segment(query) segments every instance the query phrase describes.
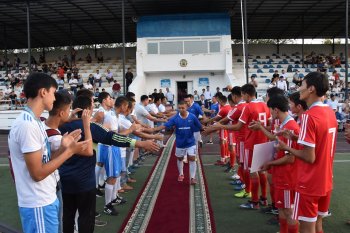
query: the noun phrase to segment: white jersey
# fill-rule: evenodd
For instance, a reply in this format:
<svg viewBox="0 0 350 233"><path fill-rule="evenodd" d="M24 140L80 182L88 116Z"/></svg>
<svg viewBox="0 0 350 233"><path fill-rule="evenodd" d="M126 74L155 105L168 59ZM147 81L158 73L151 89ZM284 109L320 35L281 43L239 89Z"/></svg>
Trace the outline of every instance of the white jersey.
<svg viewBox="0 0 350 233"><path fill-rule="evenodd" d="M132 125L132 124L124 115L120 114L119 117L118 126L120 131L123 131L129 129ZM121 150L121 157L126 157L126 148L120 148Z"/></svg>
<svg viewBox="0 0 350 233"><path fill-rule="evenodd" d="M103 112L104 114L104 118L102 124L104 124L104 121L107 115L109 115L113 112L115 111L111 109L112 110L106 110L101 106L100 106L97 112Z"/></svg>
<svg viewBox="0 0 350 233"><path fill-rule="evenodd" d="M161 103L158 107L159 112L164 113L166 110L165 106L162 104Z"/></svg>
<svg viewBox="0 0 350 233"><path fill-rule="evenodd" d="M157 114L159 111L155 103L151 103L153 104L150 104L146 106L146 110L151 113L152 112L155 114ZM154 128L154 122L150 120L148 120L148 125L152 128Z"/></svg>
<svg viewBox="0 0 350 233"><path fill-rule="evenodd" d="M118 127L118 117L114 110L109 114L105 115L104 119L104 123L103 125L110 130L111 130L118 133L119 132Z"/></svg>
<svg viewBox="0 0 350 233"><path fill-rule="evenodd" d="M148 122L147 116L150 115L148 111L146 109L144 105L141 104L143 103L138 103L140 104L136 104L135 109L135 113L138 120L145 124L149 125L149 120Z"/></svg>
<svg viewBox="0 0 350 233"><path fill-rule="evenodd" d="M48 140L50 144L51 152L52 153L56 151L60 148L62 137L61 132L57 129L53 129L59 132L61 134L57 135L50 136L49 135ZM55 170L55 175L58 182L60 179L60 178L59 174L58 169ZM45 123L45 130L51 129L52 128L48 127Z"/></svg>
<svg viewBox="0 0 350 233"><path fill-rule="evenodd" d="M23 111L16 119L13 123L9 135L8 140L14 175L19 207L33 208L42 207L53 203L57 199L56 190L57 181L53 172L44 179L38 182L34 181L29 173L24 157L26 153L39 151L42 155L42 163L46 163L50 160L49 155L49 144L44 123L39 120L34 118L30 113Z"/></svg>

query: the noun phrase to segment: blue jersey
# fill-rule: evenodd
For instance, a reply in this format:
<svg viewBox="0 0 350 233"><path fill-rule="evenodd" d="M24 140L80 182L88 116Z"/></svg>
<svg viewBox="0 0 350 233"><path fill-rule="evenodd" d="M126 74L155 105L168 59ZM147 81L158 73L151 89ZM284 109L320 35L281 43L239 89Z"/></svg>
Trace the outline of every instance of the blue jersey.
<svg viewBox="0 0 350 233"><path fill-rule="evenodd" d="M74 155L63 163L59 169L59 172L62 185L62 193L76 193L89 191L95 188L96 184L95 173L94 166L95 168L96 161L95 150L93 156L86 156ZM99 142L108 145L112 145L120 147L130 147L132 143L132 139L115 133L107 130L100 125L95 123L91 123L90 127L92 134L92 138L93 142L97 143ZM69 133L77 129L82 129L82 140L84 140L83 124L82 120L75 120L60 127L59 129L63 135L67 132Z"/></svg>
<svg viewBox="0 0 350 233"><path fill-rule="evenodd" d="M210 109L210 110L214 110L214 113L211 114L211 117L215 117L219 111L219 104L217 103L213 104L211 104Z"/></svg>
<svg viewBox="0 0 350 233"><path fill-rule="evenodd" d="M169 119L170 120L163 125L167 128L170 128L175 127L176 139L176 147L179 148L188 148L194 145L195 145L195 141L194 134L192 133L199 131L198 129L201 129L201 125L199 121L196 117L196 116L189 112L187 118L183 118L178 114Z"/></svg>
<svg viewBox="0 0 350 233"><path fill-rule="evenodd" d="M204 115L202 110L198 103L195 103L195 102L189 107L188 107L187 111L193 114L197 117L198 120L200 114L202 116Z"/></svg>

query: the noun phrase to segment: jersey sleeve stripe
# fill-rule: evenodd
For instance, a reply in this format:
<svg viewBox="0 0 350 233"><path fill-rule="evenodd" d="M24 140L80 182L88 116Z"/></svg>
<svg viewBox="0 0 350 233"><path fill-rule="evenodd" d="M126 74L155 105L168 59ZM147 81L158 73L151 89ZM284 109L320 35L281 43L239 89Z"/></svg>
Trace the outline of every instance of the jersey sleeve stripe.
<svg viewBox="0 0 350 233"><path fill-rule="evenodd" d="M238 120L244 124L246 124L246 122L241 119Z"/></svg>
<svg viewBox="0 0 350 233"><path fill-rule="evenodd" d="M300 144L305 145L309 147L313 147L314 149L315 145L315 144L310 143L300 140L298 140L298 144Z"/></svg>

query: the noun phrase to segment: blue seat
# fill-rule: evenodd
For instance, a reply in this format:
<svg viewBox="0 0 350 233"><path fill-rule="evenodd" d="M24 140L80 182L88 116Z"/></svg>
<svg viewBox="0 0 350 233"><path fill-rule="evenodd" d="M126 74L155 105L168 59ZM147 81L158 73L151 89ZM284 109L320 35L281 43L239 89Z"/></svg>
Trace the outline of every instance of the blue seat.
<svg viewBox="0 0 350 233"><path fill-rule="evenodd" d="M274 69L269 69L269 73L274 73Z"/></svg>
<svg viewBox="0 0 350 233"><path fill-rule="evenodd" d="M265 75L261 75L260 78L267 78L267 76Z"/></svg>
<svg viewBox="0 0 350 233"><path fill-rule="evenodd" d="M252 63L253 62L258 62L257 59L253 59Z"/></svg>
<svg viewBox="0 0 350 233"><path fill-rule="evenodd" d="M299 69L294 68L293 67L293 72L295 72Z"/></svg>
<svg viewBox="0 0 350 233"><path fill-rule="evenodd" d="M311 72L311 71L308 67L307 69L306 67L305 72Z"/></svg>
<svg viewBox="0 0 350 233"><path fill-rule="evenodd" d="M304 74L300 73L299 76L299 78L304 78Z"/></svg>
<svg viewBox="0 0 350 233"><path fill-rule="evenodd" d="M267 61L267 64L272 64L272 62L271 61Z"/></svg>
<svg viewBox="0 0 350 233"><path fill-rule="evenodd" d="M270 61L271 63L275 61L273 59L269 59L269 63Z"/></svg>
<svg viewBox="0 0 350 233"><path fill-rule="evenodd" d="M266 64L266 61L262 61L262 64Z"/></svg>
<svg viewBox="0 0 350 233"><path fill-rule="evenodd" d="M251 73L251 77L257 77L257 74L253 73L252 75Z"/></svg>
<svg viewBox="0 0 350 233"><path fill-rule="evenodd" d="M316 68L318 67L314 64L311 64L311 68Z"/></svg>
<svg viewBox="0 0 350 233"><path fill-rule="evenodd" d="M279 61L278 64L283 64L283 61Z"/></svg>
<svg viewBox="0 0 350 233"><path fill-rule="evenodd" d="M299 68L301 67L297 64L293 67L295 68Z"/></svg>
<svg viewBox="0 0 350 233"><path fill-rule="evenodd" d="M258 68L257 73L263 73L263 72L260 68L259 70Z"/></svg>
<svg viewBox="0 0 350 233"><path fill-rule="evenodd" d="M341 67L340 72L345 72L346 71L343 67L342 69Z"/></svg>
<svg viewBox="0 0 350 233"><path fill-rule="evenodd" d="M273 68L275 67L271 64L270 63L269 68Z"/></svg>
<svg viewBox="0 0 350 233"><path fill-rule="evenodd" d="M271 80L267 78L266 80L265 78L265 83L271 83Z"/></svg>
<svg viewBox="0 0 350 233"><path fill-rule="evenodd" d="M256 63L253 68L259 69L260 68Z"/></svg>
<svg viewBox="0 0 350 233"><path fill-rule="evenodd" d="M328 71L330 72L332 72L336 69L332 68L329 68Z"/></svg>
<svg viewBox="0 0 350 233"><path fill-rule="evenodd" d="M279 64L281 64L280 62L277 66L277 68L281 68L283 67Z"/></svg>
<svg viewBox="0 0 350 233"><path fill-rule="evenodd" d="M295 60L294 59L290 59L290 62L295 62Z"/></svg>
<svg viewBox="0 0 350 233"><path fill-rule="evenodd" d="M270 67L266 64L264 65L263 66L264 69L268 69Z"/></svg>

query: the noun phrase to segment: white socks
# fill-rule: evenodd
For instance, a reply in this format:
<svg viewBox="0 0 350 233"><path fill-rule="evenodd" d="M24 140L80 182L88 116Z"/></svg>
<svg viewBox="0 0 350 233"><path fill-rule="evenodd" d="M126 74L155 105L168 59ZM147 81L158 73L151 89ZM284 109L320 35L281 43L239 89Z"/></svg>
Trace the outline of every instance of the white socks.
<svg viewBox="0 0 350 233"><path fill-rule="evenodd" d="M102 168L103 167L101 167L97 165L95 165L95 174L96 184L96 188L98 188L99 182L100 173Z"/></svg>
<svg viewBox="0 0 350 233"><path fill-rule="evenodd" d="M105 203L106 205L110 203L112 200L114 185L113 185L106 183L105 188Z"/></svg>
<svg viewBox="0 0 350 233"><path fill-rule="evenodd" d="M116 186L118 192L121 188L121 176L120 176L118 178L117 176Z"/></svg>
<svg viewBox="0 0 350 233"><path fill-rule="evenodd" d="M195 178L197 165L196 162L197 161L189 161L190 175L191 178Z"/></svg>
<svg viewBox="0 0 350 233"><path fill-rule="evenodd" d="M133 165L134 157L134 150L132 149L129 154L129 156L128 167Z"/></svg>
<svg viewBox="0 0 350 233"><path fill-rule="evenodd" d="M117 198L118 186L118 178L116 182L113 186L112 197L112 201Z"/></svg>
<svg viewBox="0 0 350 233"><path fill-rule="evenodd" d="M105 175L106 177L106 172L105 167L102 167L100 173L99 180L99 184L101 187L104 183L106 179Z"/></svg>
<svg viewBox="0 0 350 233"><path fill-rule="evenodd" d="M177 160L177 165L179 173L179 175L183 175L183 161L181 161Z"/></svg>

